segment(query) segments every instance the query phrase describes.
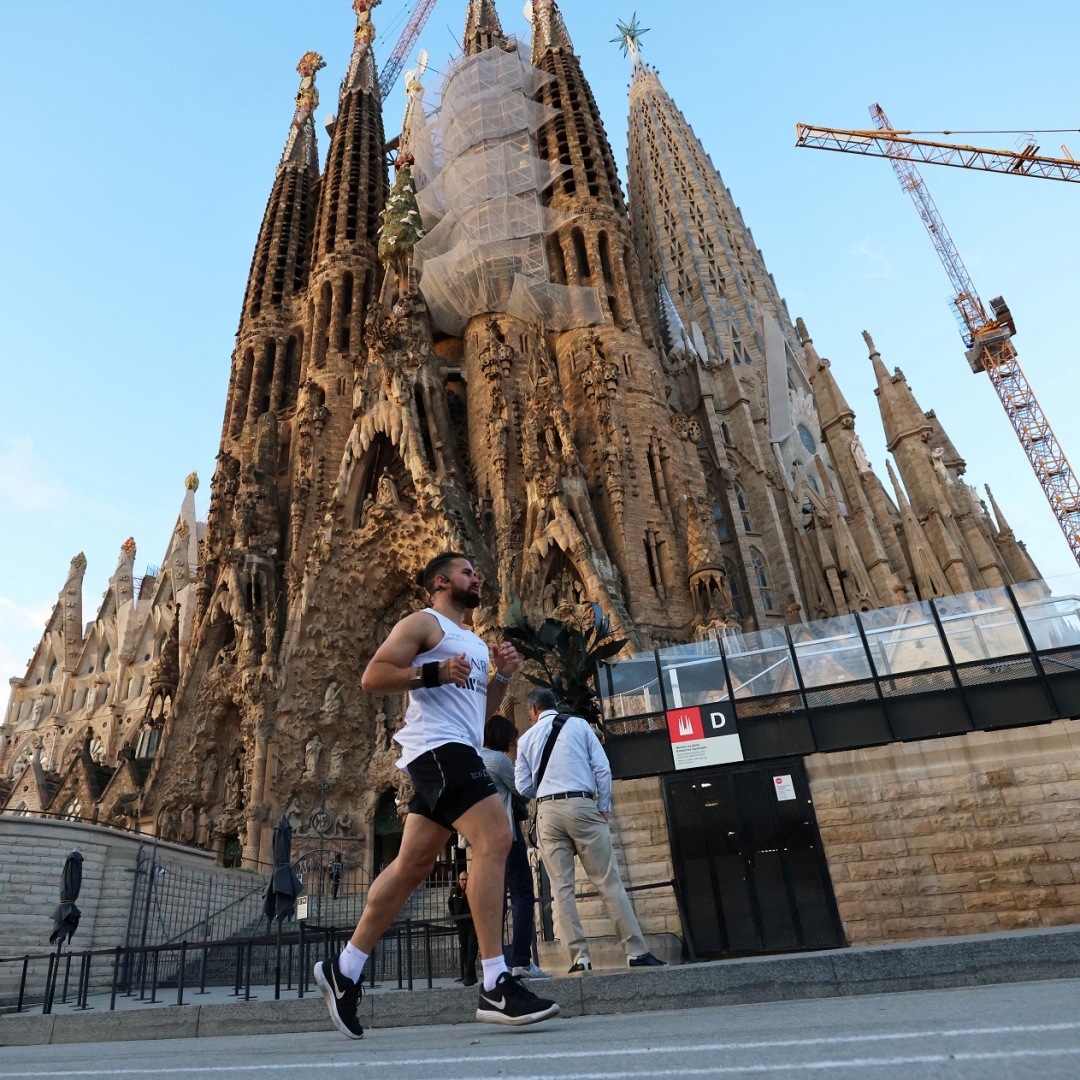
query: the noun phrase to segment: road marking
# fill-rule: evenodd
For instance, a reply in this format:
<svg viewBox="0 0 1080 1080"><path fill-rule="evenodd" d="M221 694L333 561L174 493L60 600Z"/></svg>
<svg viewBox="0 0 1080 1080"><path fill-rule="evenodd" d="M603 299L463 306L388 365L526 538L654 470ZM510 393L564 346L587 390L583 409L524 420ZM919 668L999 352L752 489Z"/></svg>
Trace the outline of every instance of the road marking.
<svg viewBox="0 0 1080 1080"><path fill-rule="evenodd" d="M0 1080L23 1078L96 1077L192 1075L350 1068L369 1069L458 1064L474 1065L572 1058L630 1057L644 1055L710 1053L722 1051L797 1048L831 1045L835 1046L884 1041L1017 1034L1037 1034L1080 1029L1080 1021L1043 1025L1024 1025L809 1038L803 1039L640 1047L604 1050L581 1049L535 1053L430 1057L419 1059L395 1059L330 1061L128 1069L90 1069L19 1072L0 1072ZM722 1075L791 1070L818 1070L828 1067L847 1068L873 1065L912 1064L970 1060L995 1060L1012 1057L1080 1055L1080 1048L1001 1051L980 1054L964 1053L885 1059L856 1059L851 1061L786 1063L771 1065L720 1066L702 1069L686 1068L640 1072L586 1073L563 1075L561 1080L618 1080L625 1077ZM511 1080L549 1080L550 1074L538 1077L515 1077Z"/></svg>

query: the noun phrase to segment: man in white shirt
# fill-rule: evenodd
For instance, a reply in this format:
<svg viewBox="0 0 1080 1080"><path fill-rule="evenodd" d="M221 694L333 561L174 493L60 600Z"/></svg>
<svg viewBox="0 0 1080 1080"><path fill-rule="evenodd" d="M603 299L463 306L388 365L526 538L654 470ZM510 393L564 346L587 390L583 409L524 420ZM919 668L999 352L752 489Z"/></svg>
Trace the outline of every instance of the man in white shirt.
<svg viewBox="0 0 1080 1080"><path fill-rule="evenodd" d="M627 953L629 968L663 966L663 962L650 953L622 882L614 855L608 822L611 809L611 771L604 749L589 724L581 717L569 716L556 737L542 779L537 783L544 751L559 713L557 697L550 689L534 689L526 698L533 725L519 740L515 779L518 791L527 798L538 798L537 831L541 856L552 883L556 912L556 933L569 949L572 975L592 970L587 941L576 909L574 856L578 856L590 881L599 894Z"/></svg>

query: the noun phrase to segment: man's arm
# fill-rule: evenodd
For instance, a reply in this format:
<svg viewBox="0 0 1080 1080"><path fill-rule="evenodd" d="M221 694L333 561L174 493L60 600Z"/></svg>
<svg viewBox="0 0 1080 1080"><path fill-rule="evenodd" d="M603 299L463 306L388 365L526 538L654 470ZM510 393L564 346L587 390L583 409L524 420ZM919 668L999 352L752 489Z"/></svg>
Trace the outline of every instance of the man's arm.
<svg viewBox="0 0 1080 1080"><path fill-rule="evenodd" d="M520 795L527 799L535 797L535 783L532 768L528 758L528 751L531 745L531 741L527 744L524 737L519 741L515 772L515 784Z"/></svg>
<svg viewBox="0 0 1080 1080"><path fill-rule="evenodd" d="M420 686L421 669L413 665L416 656L431 649L440 639L435 636L441 629L435 617L425 612L416 612L397 624L369 662L362 678L362 688L369 693L405 693ZM471 665L464 653L459 657L454 657L439 664L440 684L453 683L463 687L471 674Z"/></svg>
<svg viewBox="0 0 1080 1080"><path fill-rule="evenodd" d="M511 679L521 666L523 658L511 643L504 642L492 649L492 659L496 674L489 679L487 692L486 719L499 713Z"/></svg>
<svg viewBox="0 0 1080 1080"><path fill-rule="evenodd" d="M587 741L590 765L596 782L597 794L597 808L605 817L611 812L612 804L612 776L609 762L602 745L592 728L586 721L582 720L587 729Z"/></svg>

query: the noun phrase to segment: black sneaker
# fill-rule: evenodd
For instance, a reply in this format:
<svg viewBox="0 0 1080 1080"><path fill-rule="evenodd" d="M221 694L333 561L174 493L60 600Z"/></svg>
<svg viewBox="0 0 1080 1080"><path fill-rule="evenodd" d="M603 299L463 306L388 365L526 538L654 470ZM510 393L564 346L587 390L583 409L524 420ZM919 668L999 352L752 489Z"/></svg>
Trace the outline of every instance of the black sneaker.
<svg viewBox="0 0 1080 1080"><path fill-rule="evenodd" d="M508 972L502 972L493 991L480 991L476 1019L481 1022L518 1026L536 1023L558 1015L560 1007L556 1002L540 998L524 987L519 980Z"/></svg>
<svg viewBox="0 0 1080 1080"><path fill-rule="evenodd" d="M327 1005L331 1019L337 1029L351 1039L359 1039L363 1037L363 1029L358 1019L357 1012L359 1003L362 997L362 985L342 975L336 959L329 959L317 963L314 969L314 977Z"/></svg>
<svg viewBox="0 0 1080 1080"><path fill-rule="evenodd" d="M665 962L656 957L650 952L628 958L628 967L633 968L656 967L667 966Z"/></svg>

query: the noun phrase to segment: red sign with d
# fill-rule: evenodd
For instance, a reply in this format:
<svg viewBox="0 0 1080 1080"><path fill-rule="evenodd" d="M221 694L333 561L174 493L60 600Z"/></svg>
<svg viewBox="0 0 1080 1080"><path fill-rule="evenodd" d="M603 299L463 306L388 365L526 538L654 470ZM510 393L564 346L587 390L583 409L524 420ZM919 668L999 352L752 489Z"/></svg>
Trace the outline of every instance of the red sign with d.
<svg viewBox="0 0 1080 1080"><path fill-rule="evenodd" d="M700 709L696 707L668 711L666 715L670 739L672 744L705 739L705 734Z"/></svg>

